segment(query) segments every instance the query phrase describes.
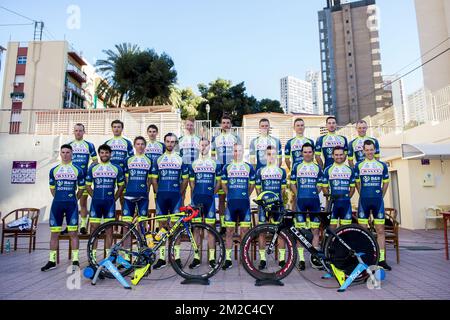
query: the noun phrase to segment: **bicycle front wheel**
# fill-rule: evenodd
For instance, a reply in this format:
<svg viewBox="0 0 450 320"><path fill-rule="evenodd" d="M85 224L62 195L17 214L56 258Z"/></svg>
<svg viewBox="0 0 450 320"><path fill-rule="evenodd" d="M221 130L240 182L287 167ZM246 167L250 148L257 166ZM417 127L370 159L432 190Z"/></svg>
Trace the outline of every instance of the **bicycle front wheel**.
<svg viewBox="0 0 450 320"><path fill-rule="evenodd" d="M241 254L241 259L244 269L254 278L258 280L280 280L288 276L294 267L297 256L297 252L295 249L295 241L293 237L286 228L279 233L276 245L276 249L269 254L267 249L278 229L277 225L267 224L263 224L251 229L244 237L242 241L240 250ZM261 266L261 261L265 261L265 265Z"/></svg>
<svg viewBox="0 0 450 320"><path fill-rule="evenodd" d="M378 264L379 248L374 236L366 229L358 225L344 225L335 230L335 232L347 245L357 253L362 253L361 259L369 266ZM339 240L336 236L330 235L326 241L324 248L324 252L329 261L335 265L339 269L343 271L347 277L349 276L359 263L356 257L352 256L350 252ZM355 281L360 281L366 279L368 275L366 273L362 273Z"/></svg>
<svg viewBox="0 0 450 320"><path fill-rule="evenodd" d="M122 276L127 276L136 268L143 266L143 259L139 253L146 247L145 243L137 229L132 224L121 221L112 221L100 225L91 235L88 241L87 248L87 254L89 263L93 268L97 269L100 263L103 259L108 257L108 252L116 245L118 255L130 262L132 268L119 268L118 270ZM109 278L115 278L106 268L102 273ZM120 267L116 258L112 263L117 267Z"/></svg>
<svg viewBox="0 0 450 320"><path fill-rule="evenodd" d="M215 275L223 265L225 257L225 247L223 239L213 226L203 223L192 223L189 228L180 227L169 241L169 260L174 270L182 277L186 279L208 279Z"/></svg>

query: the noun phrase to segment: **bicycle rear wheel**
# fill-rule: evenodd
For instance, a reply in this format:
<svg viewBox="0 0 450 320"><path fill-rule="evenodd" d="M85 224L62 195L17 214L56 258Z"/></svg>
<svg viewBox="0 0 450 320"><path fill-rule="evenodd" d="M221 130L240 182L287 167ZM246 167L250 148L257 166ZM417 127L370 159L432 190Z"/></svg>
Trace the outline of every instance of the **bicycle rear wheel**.
<svg viewBox="0 0 450 320"><path fill-rule="evenodd" d="M351 248L357 253L365 253L361 257L364 263L369 266L378 264L379 248L374 236L366 229L357 225L345 225L347 226L342 226L335 230L336 234ZM324 251L326 258L339 269L343 271L347 277L349 276L358 264L357 258L351 256L349 251L339 240L336 236L330 235L326 241L324 247ZM369 275L364 272L354 281L361 281L366 279Z"/></svg>
<svg viewBox="0 0 450 320"><path fill-rule="evenodd" d="M174 270L182 277L186 279L208 279L215 275L223 265L225 257L225 247L223 239L214 227L204 223L191 223L189 230L181 226L171 238L169 242L169 260ZM196 255L190 236L194 237L196 245L198 249L198 254ZM195 258L201 261L196 265L193 264ZM181 266L179 266L175 260L179 259Z"/></svg>
<svg viewBox="0 0 450 320"><path fill-rule="evenodd" d="M295 249L295 241L292 235L285 229L280 232L277 242L277 250L270 254L267 253L267 249L274 236L277 231L278 226L270 224L263 224L251 229L243 238L240 249L241 255L241 261L244 268L252 277L258 280L280 280L288 276L294 267L297 259L297 252ZM266 265L264 269L259 270L259 266L262 259L260 250L264 250ZM280 253L284 248L284 265L280 266Z"/></svg>
<svg viewBox="0 0 450 320"><path fill-rule="evenodd" d="M119 244L117 254L130 261L131 268L122 268L118 270L122 276L127 276L137 268L144 265L144 260L139 253L146 248L146 245L137 229L132 224L121 221L112 221L101 225L92 233L88 241L87 248L87 253L89 264L96 269L99 267L99 262L108 256L105 250L110 250L115 244ZM101 273L108 278L115 278L108 270L104 269ZM108 231L112 240L112 244L107 243L107 237ZM113 264L118 267L117 261L113 261Z"/></svg>

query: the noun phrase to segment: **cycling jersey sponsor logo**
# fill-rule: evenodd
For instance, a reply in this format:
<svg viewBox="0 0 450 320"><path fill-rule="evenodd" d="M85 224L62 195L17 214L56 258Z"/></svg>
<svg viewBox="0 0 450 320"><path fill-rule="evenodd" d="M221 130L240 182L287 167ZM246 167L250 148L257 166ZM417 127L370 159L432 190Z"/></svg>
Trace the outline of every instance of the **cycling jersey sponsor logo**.
<svg viewBox="0 0 450 320"><path fill-rule="evenodd" d="M73 172L58 172L55 176L56 180L77 180L77 175Z"/></svg>
<svg viewBox="0 0 450 320"><path fill-rule="evenodd" d="M361 168L360 170L360 174L363 175L381 175L383 173L383 169L381 168L371 168L365 167L367 168Z"/></svg>
<svg viewBox="0 0 450 320"><path fill-rule="evenodd" d="M133 169L143 169L147 170L150 169L150 164L148 162L140 161L133 161L129 163L128 164L128 168Z"/></svg>
<svg viewBox="0 0 450 320"><path fill-rule="evenodd" d="M72 145L72 147L73 155L80 154L89 154L89 150L82 146L76 146Z"/></svg>
<svg viewBox="0 0 450 320"><path fill-rule="evenodd" d="M162 169L181 169L181 164L182 163L176 162L163 161L158 164L158 168L161 170Z"/></svg>
<svg viewBox="0 0 450 320"><path fill-rule="evenodd" d="M272 179L281 180L282 178L282 174L280 173L263 173L261 176L262 179Z"/></svg>
<svg viewBox="0 0 450 320"><path fill-rule="evenodd" d="M345 143L343 139L339 137L327 137L329 138L325 138L323 142L323 147L325 148L329 148L333 147L340 146L344 147Z"/></svg>
<svg viewBox="0 0 450 320"><path fill-rule="evenodd" d="M127 151L127 146L124 142L115 140L113 140L110 144L111 149L114 151Z"/></svg>
<svg viewBox="0 0 450 320"><path fill-rule="evenodd" d="M215 173L215 169L212 165L208 165L202 164L204 165L199 164L201 165L194 166L194 172L197 173Z"/></svg>
<svg viewBox="0 0 450 320"><path fill-rule="evenodd" d="M163 150L163 148L159 145L148 145L145 150L145 153L158 154L162 154Z"/></svg>

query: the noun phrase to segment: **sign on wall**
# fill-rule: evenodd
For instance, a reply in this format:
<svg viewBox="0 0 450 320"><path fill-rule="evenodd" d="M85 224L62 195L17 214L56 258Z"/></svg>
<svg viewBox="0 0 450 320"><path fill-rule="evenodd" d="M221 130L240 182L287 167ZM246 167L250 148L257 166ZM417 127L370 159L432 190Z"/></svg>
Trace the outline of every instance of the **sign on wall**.
<svg viewBox="0 0 450 320"><path fill-rule="evenodd" d="M37 163L36 161L13 161L11 176L11 184L35 184Z"/></svg>

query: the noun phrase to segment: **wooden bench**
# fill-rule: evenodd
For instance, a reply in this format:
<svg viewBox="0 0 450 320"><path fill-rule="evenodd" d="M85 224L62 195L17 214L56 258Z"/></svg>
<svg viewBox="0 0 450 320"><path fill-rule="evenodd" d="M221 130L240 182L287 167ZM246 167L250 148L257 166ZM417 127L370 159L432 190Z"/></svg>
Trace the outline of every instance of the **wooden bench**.
<svg viewBox="0 0 450 320"><path fill-rule="evenodd" d="M32 208L23 208L14 210L2 218L2 230L1 251L2 255L4 251L4 238L14 238L14 251L18 250L17 249L17 242L18 238L29 238L29 254L33 250L34 252L36 245L36 236L38 220L39 220L40 209ZM30 230L20 230L17 228L8 228L7 224L11 222L19 219L26 216L32 220L32 226Z"/></svg>

